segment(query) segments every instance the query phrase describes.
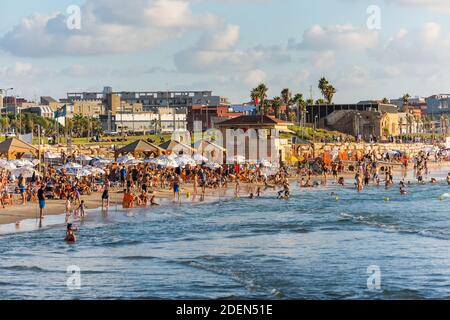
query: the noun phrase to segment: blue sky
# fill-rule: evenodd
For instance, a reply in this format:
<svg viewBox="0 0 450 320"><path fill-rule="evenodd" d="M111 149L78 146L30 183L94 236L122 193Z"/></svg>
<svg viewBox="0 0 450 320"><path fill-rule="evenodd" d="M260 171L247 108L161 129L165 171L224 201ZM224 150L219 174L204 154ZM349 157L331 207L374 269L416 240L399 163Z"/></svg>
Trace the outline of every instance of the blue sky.
<svg viewBox="0 0 450 320"><path fill-rule="evenodd" d="M349 103L367 99L399 97L405 93L424 96L450 92L450 68L448 63L450 56L450 0L320 0L312 1L278 0L53 0L2 0L0 4L0 88L15 87L15 94L31 98L42 95L51 95L57 98L64 97L67 91L101 90L103 86L110 85L116 90L212 90L236 103L248 100L249 91L261 81L269 86L271 96L277 96L284 86L309 96L312 85L314 98L318 98L317 82L322 75L337 87L336 101ZM81 30L71 30L66 27L67 9L71 4L81 7ZM367 22L369 16L366 11L371 4L380 7L380 29L368 29Z"/></svg>

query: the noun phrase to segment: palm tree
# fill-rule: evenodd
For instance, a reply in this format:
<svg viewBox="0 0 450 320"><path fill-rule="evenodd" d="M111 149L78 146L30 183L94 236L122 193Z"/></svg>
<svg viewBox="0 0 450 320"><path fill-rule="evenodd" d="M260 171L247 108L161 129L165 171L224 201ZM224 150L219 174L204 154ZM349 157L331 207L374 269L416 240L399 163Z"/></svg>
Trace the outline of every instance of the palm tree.
<svg viewBox="0 0 450 320"><path fill-rule="evenodd" d="M328 79L327 81L325 77L322 77L319 81L319 83L318 88L319 88L321 92L323 97L325 98L326 96L327 86L328 88L329 84Z"/></svg>
<svg viewBox="0 0 450 320"><path fill-rule="evenodd" d="M280 108L283 102L281 97L275 97L272 104L272 109L273 107L274 113L276 118L280 118Z"/></svg>
<svg viewBox="0 0 450 320"><path fill-rule="evenodd" d="M326 78L322 77L319 81L319 83L318 87L320 90L325 100L328 104L332 104L332 102L333 98L337 91L334 86L331 85Z"/></svg>
<svg viewBox="0 0 450 320"><path fill-rule="evenodd" d="M386 98L384 98L380 101L384 104L389 104L389 100Z"/></svg>
<svg viewBox="0 0 450 320"><path fill-rule="evenodd" d="M408 125L408 133L411 134L412 134L413 129L414 117L410 114L408 113L406 116L406 121Z"/></svg>
<svg viewBox="0 0 450 320"><path fill-rule="evenodd" d="M337 91L334 86L330 85L329 85L326 92L326 99L328 104L332 104L334 96L335 95Z"/></svg>
<svg viewBox="0 0 450 320"><path fill-rule="evenodd" d="M315 103L317 105L324 105L325 104L325 100L320 98L321 99L317 99Z"/></svg>
<svg viewBox="0 0 450 320"><path fill-rule="evenodd" d="M447 134L448 132L448 127L449 119L448 115L444 114L440 117L441 126L441 130L442 134Z"/></svg>
<svg viewBox="0 0 450 320"><path fill-rule="evenodd" d="M254 88L251 92L251 96L253 100L255 103L258 99L259 101L259 112L261 116L261 119L263 119L264 113L264 106L265 100L267 97L268 87L263 83L261 83L258 87Z"/></svg>
<svg viewBox="0 0 450 320"><path fill-rule="evenodd" d="M287 119L290 111L290 106L292 99L292 95L289 88L286 88L281 91L281 95L282 101L285 105L286 107L285 114Z"/></svg>
<svg viewBox="0 0 450 320"><path fill-rule="evenodd" d="M299 93L295 95L292 101L293 101L293 103L297 105L297 122L300 122L300 114L302 119L304 118L304 114L306 110L306 103L304 99L303 94Z"/></svg>
<svg viewBox="0 0 450 320"><path fill-rule="evenodd" d="M2 116L0 120L3 132L4 133L6 133L8 129L9 131L10 120L8 116Z"/></svg>
<svg viewBox="0 0 450 320"><path fill-rule="evenodd" d="M401 136L404 132L403 131L404 120L403 122L404 119L403 118L399 118L399 123L398 121L399 128L399 132Z"/></svg>
<svg viewBox="0 0 450 320"><path fill-rule="evenodd" d="M406 111L407 109L407 105L408 107L411 96L407 93L402 97L403 105L403 111Z"/></svg>

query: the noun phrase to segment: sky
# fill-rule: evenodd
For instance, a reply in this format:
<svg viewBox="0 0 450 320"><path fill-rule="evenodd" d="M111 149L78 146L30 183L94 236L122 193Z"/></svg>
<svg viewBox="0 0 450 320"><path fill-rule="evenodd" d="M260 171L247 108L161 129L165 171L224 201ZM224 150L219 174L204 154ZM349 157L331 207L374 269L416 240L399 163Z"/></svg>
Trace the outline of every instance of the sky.
<svg viewBox="0 0 450 320"><path fill-rule="evenodd" d="M337 88L335 103L352 103L363 100L399 97L407 93L413 96L428 96L450 91L450 0L317 0L313 1L283 0L1 0L0 5L0 88L14 88L13 94L32 99L45 95L63 99L69 91L102 91L104 86L112 86L115 91L211 90L235 103L248 102L251 89L263 81L269 88L269 97L279 96L283 87L316 99L321 97L317 85L320 78L325 77Z"/></svg>

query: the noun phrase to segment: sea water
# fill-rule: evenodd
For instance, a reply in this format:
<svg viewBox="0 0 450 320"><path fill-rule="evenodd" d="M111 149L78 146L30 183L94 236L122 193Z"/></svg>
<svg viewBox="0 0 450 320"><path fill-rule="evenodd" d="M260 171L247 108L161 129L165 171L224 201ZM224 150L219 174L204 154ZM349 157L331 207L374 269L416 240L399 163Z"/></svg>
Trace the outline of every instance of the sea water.
<svg viewBox="0 0 450 320"><path fill-rule="evenodd" d="M78 242L72 245L64 243L65 230L63 217L49 217L42 228L33 228L34 221L23 222L20 227L0 226L0 266L0 299L7 299L312 299L450 299L450 199L441 196L450 190L442 176L438 185L409 185L407 196L400 196L397 185L389 189L372 186L358 194L351 184L344 188L332 184L318 189L301 189L292 184L292 196L289 201L278 200L273 192L264 193L260 199L220 197L203 204L175 204L154 208L123 211L113 207L108 212L92 211L84 222L79 223Z"/></svg>

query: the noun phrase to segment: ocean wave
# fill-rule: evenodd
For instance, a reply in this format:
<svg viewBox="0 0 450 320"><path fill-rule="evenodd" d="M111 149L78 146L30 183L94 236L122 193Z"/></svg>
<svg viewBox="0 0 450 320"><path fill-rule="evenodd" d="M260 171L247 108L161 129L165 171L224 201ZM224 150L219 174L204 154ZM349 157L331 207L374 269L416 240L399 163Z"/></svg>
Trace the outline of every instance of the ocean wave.
<svg viewBox="0 0 450 320"><path fill-rule="evenodd" d="M443 240L450 240L450 233L437 230L424 229L418 228L404 227L398 224L390 224L386 222L381 221L376 218L372 216L355 215L344 213L340 213L341 217L346 221L350 221L356 224L362 224L367 226L374 227L381 229L385 232L392 232L408 234L415 234L420 236L425 237L433 238Z"/></svg>
<svg viewBox="0 0 450 320"><path fill-rule="evenodd" d="M105 243L101 243L101 246L112 247L128 246L142 244L143 242L139 240L133 240L121 239L123 240L119 240Z"/></svg>
<svg viewBox="0 0 450 320"><path fill-rule="evenodd" d="M156 257L146 256L125 256L123 257L119 257L119 259L124 260L133 260L137 261L142 260L152 260L157 259Z"/></svg>
<svg viewBox="0 0 450 320"><path fill-rule="evenodd" d="M59 271L55 271L46 269L36 266L23 266L18 265L14 266L4 266L0 267L0 269L4 270L15 271L24 271L39 272L43 273L52 272L57 272Z"/></svg>

